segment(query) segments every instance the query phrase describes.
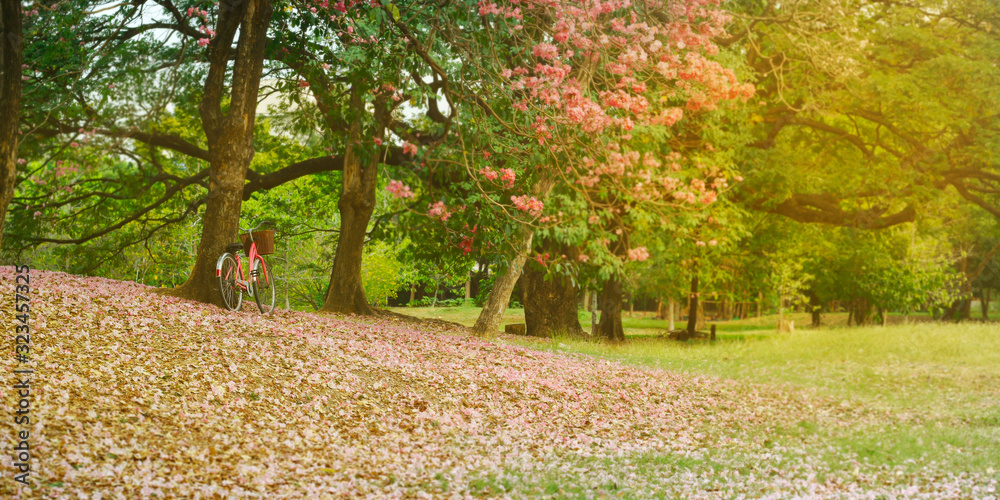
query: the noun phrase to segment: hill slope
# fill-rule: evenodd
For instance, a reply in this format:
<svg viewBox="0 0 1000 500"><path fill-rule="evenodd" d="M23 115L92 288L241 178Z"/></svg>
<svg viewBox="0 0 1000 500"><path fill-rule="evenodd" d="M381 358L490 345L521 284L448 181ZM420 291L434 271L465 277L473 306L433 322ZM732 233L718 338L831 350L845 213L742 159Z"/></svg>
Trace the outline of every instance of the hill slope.
<svg viewBox="0 0 1000 500"><path fill-rule="evenodd" d="M266 318L246 307L239 313L150 293L151 289L137 284L32 270L31 441L33 488L16 489L8 453L0 496L78 498L78 493L101 493L104 498L317 497L586 496L623 493L634 497L829 496L904 495L908 497L986 496L997 478L943 474L926 467L913 473L870 466L827 446L819 452L773 445L774 429L809 419L840 426L861 421L891 425L891 418L804 392L623 365L595 358L539 352L473 338L463 332L382 319L350 318L282 311ZM13 268L2 267L0 279L6 325L14 324ZM2 405L11 416L18 402L11 378ZM0 363L9 375L16 364L11 350ZM20 429L6 416L0 420L6 436Z"/></svg>

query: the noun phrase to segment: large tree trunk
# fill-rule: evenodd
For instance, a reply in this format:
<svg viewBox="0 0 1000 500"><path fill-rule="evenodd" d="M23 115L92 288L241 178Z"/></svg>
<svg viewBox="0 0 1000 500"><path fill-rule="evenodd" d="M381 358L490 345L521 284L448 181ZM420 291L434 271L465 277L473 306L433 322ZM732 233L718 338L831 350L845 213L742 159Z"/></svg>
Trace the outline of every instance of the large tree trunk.
<svg viewBox="0 0 1000 500"><path fill-rule="evenodd" d="M374 315L375 311L368 302L364 292L361 271L364 242L368 226L375 207L379 156L373 153L366 161L357 148L362 148L361 117L360 112L351 125L345 155L342 192L338 205L341 217L341 228L328 291L322 311L351 314ZM352 90L352 107L357 110L364 109L359 90ZM382 139L383 131L379 125L375 136Z"/></svg>
<svg viewBox="0 0 1000 500"><path fill-rule="evenodd" d="M984 287L981 293L981 307L982 319L985 321L989 321L989 306L991 298L991 290Z"/></svg>
<svg viewBox="0 0 1000 500"><path fill-rule="evenodd" d="M500 329L500 325L515 286L522 273L527 256L531 249L534 233L532 229L525 227L520 230L520 234L516 246L516 253L507 269L500 275L496 279L480 314L471 330L475 335L484 336L490 336L496 334Z"/></svg>
<svg viewBox="0 0 1000 500"><path fill-rule="evenodd" d="M865 326L871 324L871 305L865 298L856 298L852 303L853 318L855 326Z"/></svg>
<svg viewBox="0 0 1000 500"><path fill-rule="evenodd" d="M577 296L577 290L569 276L554 276L549 281L545 279L546 272L537 265L528 265L521 276L524 295L524 310L527 335L539 337L568 336L583 336L583 331L579 322Z"/></svg>
<svg viewBox="0 0 1000 500"><path fill-rule="evenodd" d="M606 281L603 291L600 295L600 321L597 327L599 335L612 342L623 342L625 340L621 317L621 306L623 295L622 283L614 277Z"/></svg>
<svg viewBox="0 0 1000 500"><path fill-rule="evenodd" d="M253 135L259 85L262 70L266 36L272 9L271 0L249 0L245 2L222 3L216 35L208 45L208 59L210 64L203 97L199 110L207 139L210 159L209 188L201 236L195 265L187 281L179 287L165 292L171 295L222 305L215 272L216 261L228 244L236 241L246 172L254 154ZM231 90L228 110L224 113L222 109L223 94L227 83L227 69L232 58L232 42L237 32L241 34L237 44L231 79Z"/></svg>
<svg viewBox="0 0 1000 500"><path fill-rule="evenodd" d="M13 197L16 177L22 70L22 23L21 0L0 0L0 23L2 27L0 43L0 243L7 213L8 206Z"/></svg>

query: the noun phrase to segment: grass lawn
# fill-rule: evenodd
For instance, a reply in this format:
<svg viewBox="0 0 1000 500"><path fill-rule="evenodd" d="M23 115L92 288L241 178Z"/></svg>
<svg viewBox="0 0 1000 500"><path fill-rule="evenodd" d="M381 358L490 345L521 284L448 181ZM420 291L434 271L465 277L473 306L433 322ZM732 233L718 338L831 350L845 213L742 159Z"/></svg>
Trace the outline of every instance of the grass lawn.
<svg viewBox="0 0 1000 500"><path fill-rule="evenodd" d="M569 339L542 340L504 336L504 341L551 351L582 354L687 373L765 384L779 384L842 400L844 404L892 416L891 425L847 422L832 426L803 421L793 428L782 429L788 444L808 442L815 446L834 442L873 462L894 467L937 462L956 472L1000 469L1000 324L955 324L931 323L920 317L893 317L888 327L847 328L845 314L829 314L823 316L824 327L817 329L799 327L793 334L776 334L776 316L717 323L718 342L701 341L677 342L656 337L667 329L667 322L649 317L627 317L622 318L629 339L623 346ZM472 307L448 308L402 308L397 311L421 317L434 317L468 325L473 324L480 309ZM504 324L523 322L523 309L511 309L506 312ZM808 314L794 314L795 325L809 325ZM581 323L589 325L589 313L581 312Z"/></svg>

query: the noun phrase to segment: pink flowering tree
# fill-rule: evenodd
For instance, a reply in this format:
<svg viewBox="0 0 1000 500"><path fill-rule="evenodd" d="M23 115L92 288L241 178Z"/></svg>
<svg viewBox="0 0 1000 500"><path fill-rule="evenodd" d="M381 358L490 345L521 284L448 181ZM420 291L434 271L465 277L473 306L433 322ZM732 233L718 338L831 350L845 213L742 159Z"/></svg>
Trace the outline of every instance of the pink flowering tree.
<svg viewBox="0 0 1000 500"><path fill-rule="evenodd" d="M724 36L728 16L711 0L669 2L653 1L566 2L529 0L518 2L480 2L478 12L489 36L472 38L481 45L458 45L469 53L468 63L491 92L489 100L473 100L464 134L463 162L483 201L492 203L516 222L507 273L498 278L474 330L485 335L496 331L513 286L529 258L536 229L584 222L587 242L597 242L584 254L597 263L619 270L622 262L645 257L643 251L630 245L627 234L635 225L709 207L735 179L727 160L696 126L687 127L683 124L728 102L749 98L754 87L738 80L734 71L715 58L720 52L712 38ZM611 305L620 303L620 293L608 293L609 324L601 327L607 337L621 340L620 320ZM510 169L522 192L496 195L512 185L500 177L503 168ZM620 271L607 276L612 290L620 289Z"/></svg>
<svg viewBox="0 0 1000 500"><path fill-rule="evenodd" d="M291 70L283 73L286 92L303 96L298 101L316 109L316 125L325 131L325 141L334 152L343 151L342 186L339 201L341 224L329 290L322 310L345 313L375 314L365 298L360 279L361 258L377 199L380 171L391 174L384 195L434 220L446 222L455 210L440 199L430 199L431 191L414 172L425 168L425 161L449 136L458 105L452 101L455 67L447 65L448 47L421 36L430 21L456 17L455 12L471 12L471 2L441 5L430 2L397 5L389 2L317 2L296 5L288 11L276 14L277 24L297 26L296 30L276 30L270 58Z"/></svg>

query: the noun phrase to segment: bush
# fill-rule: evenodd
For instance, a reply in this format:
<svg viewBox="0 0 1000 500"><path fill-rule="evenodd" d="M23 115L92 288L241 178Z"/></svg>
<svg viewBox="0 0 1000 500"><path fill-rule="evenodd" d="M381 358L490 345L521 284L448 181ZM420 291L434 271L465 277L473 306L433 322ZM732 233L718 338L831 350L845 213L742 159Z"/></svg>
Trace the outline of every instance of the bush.
<svg viewBox="0 0 1000 500"><path fill-rule="evenodd" d="M365 294L371 304L378 306L385 306L390 298L395 298L402 282L401 278L402 264L397 260L395 249L387 243L379 241L366 245L362 266L362 280Z"/></svg>
<svg viewBox="0 0 1000 500"><path fill-rule="evenodd" d="M464 298L456 298L452 299L438 299L436 305L438 307L455 307L464 305L465 301ZM435 306L433 296L426 296L407 304L408 307L430 307Z"/></svg>

